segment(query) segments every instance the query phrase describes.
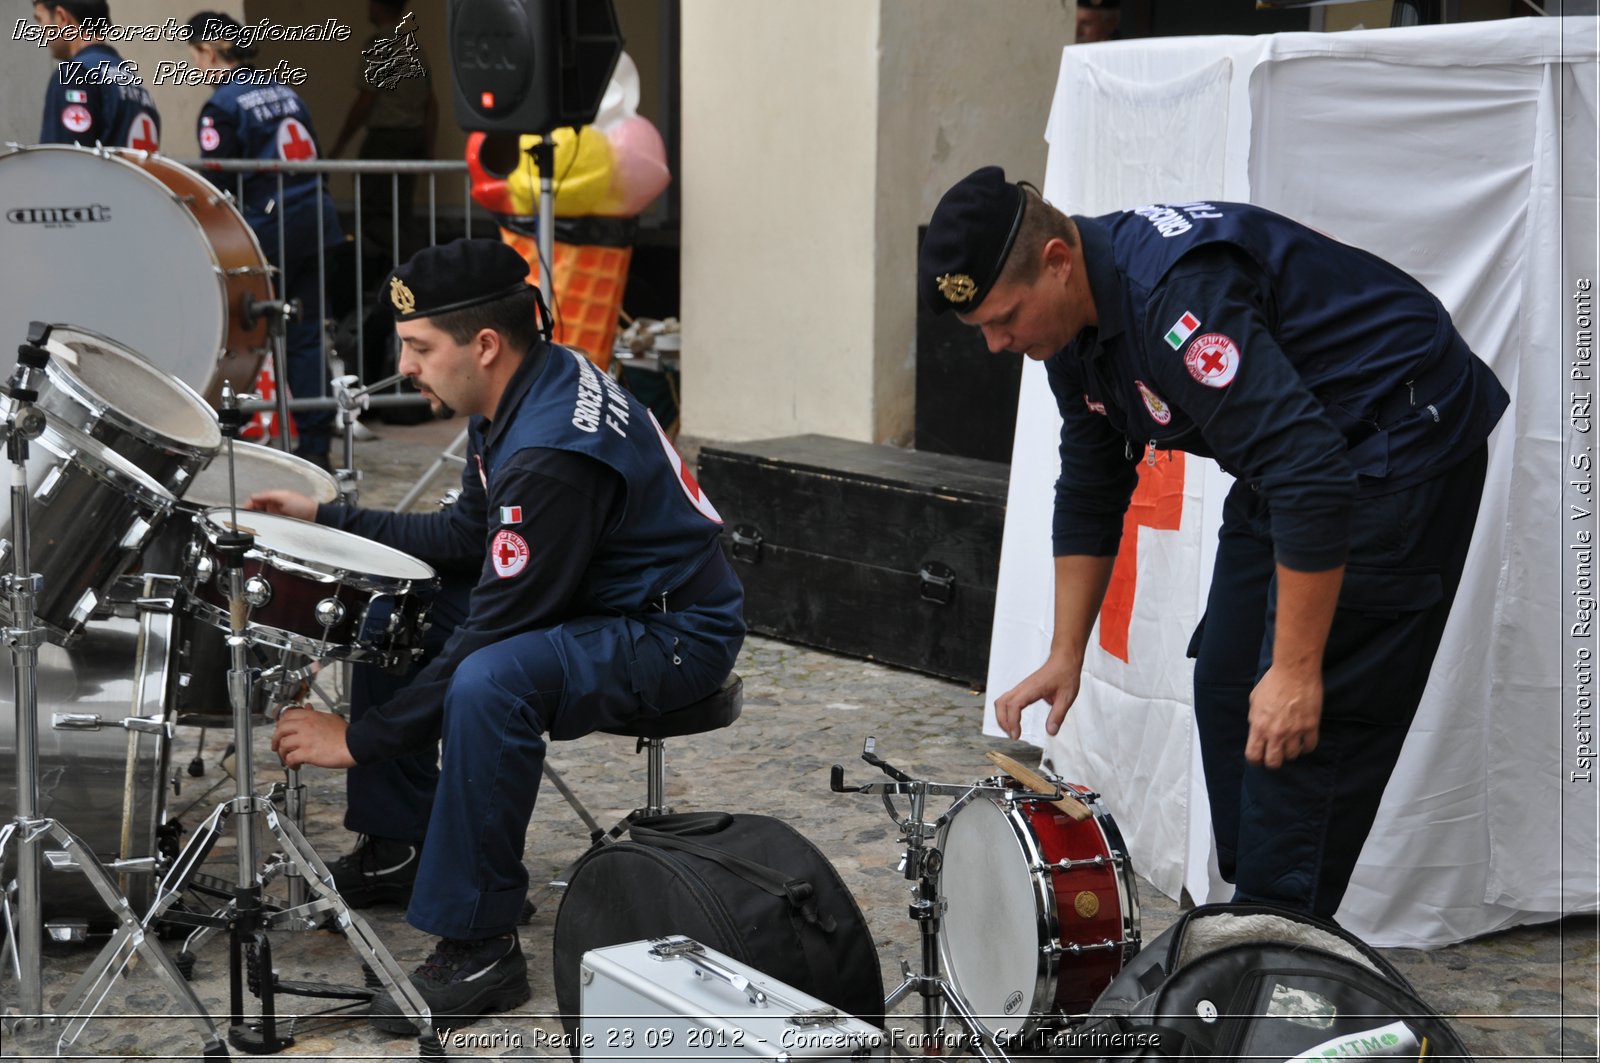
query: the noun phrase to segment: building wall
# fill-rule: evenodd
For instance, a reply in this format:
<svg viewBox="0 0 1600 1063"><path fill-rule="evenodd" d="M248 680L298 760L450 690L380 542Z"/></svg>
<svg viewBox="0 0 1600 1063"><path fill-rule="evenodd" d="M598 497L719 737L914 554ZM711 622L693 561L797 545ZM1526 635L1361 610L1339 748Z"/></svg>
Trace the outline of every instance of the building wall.
<svg viewBox="0 0 1600 1063"><path fill-rule="evenodd" d="M688 432L725 441L812 431L871 441L909 441L912 429L916 230L949 184L982 163L999 162L1017 176L1041 180L1045 149L1042 137L1061 49L1072 37L1076 6L1069 0L1009 0L1003 7L946 0L697 0L682 7L684 417Z"/></svg>

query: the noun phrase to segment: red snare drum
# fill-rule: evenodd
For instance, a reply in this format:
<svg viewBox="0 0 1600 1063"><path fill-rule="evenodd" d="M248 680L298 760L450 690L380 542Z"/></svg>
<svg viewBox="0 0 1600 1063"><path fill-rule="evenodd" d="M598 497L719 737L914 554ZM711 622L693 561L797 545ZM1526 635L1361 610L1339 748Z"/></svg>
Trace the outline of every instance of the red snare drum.
<svg viewBox="0 0 1600 1063"><path fill-rule="evenodd" d="M943 857L939 887L945 906L940 946L945 973L983 1027L991 1034L1026 1035L1054 1025L1061 1016L1084 1013L1140 946L1137 892L1132 865L1114 821L1094 793L1076 785L1056 781L1061 790L1085 802L1095 815L1078 822L1046 802L982 795L957 808L941 830L938 845ZM983 784L1016 786L1010 779L996 778Z"/></svg>

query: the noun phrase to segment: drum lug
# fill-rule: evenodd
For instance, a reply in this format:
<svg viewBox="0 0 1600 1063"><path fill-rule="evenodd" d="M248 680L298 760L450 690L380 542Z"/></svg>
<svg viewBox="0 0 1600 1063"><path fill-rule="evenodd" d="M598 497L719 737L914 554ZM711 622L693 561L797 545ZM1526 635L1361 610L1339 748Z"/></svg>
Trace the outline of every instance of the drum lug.
<svg viewBox="0 0 1600 1063"><path fill-rule="evenodd" d="M331 629L342 622L346 614L346 607L338 600L332 597L323 599L316 604L314 611L316 622L325 629Z"/></svg>
<svg viewBox="0 0 1600 1063"><path fill-rule="evenodd" d="M155 526L141 518L136 518L131 524L119 544L120 548L127 550L143 550Z"/></svg>
<svg viewBox="0 0 1600 1063"><path fill-rule="evenodd" d="M1052 863L1035 864L1031 868L1032 872L1040 874L1055 872L1064 872L1086 867L1101 868L1106 867L1107 857L1103 854L1098 854L1092 858L1076 859L1065 858ZM1112 860L1116 861L1117 857L1113 855Z"/></svg>
<svg viewBox="0 0 1600 1063"><path fill-rule="evenodd" d="M102 725L102 717L97 714L75 713L53 713L51 720L52 729L59 730L98 731Z"/></svg>
<svg viewBox="0 0 1600 1063"><path fill-rule="evenodd" d="M42 504L48 504L63 479L63 466L56 465L51 467L34 493L34 498Z"/></svg>
<svg viewBox="0 0 1600 1063"><path fill-rule="evenodd" d="M271 583L258 574L247 578L244 588L244 599L252 608L259 608L268 604L272 599L273 593Z"/></svg>

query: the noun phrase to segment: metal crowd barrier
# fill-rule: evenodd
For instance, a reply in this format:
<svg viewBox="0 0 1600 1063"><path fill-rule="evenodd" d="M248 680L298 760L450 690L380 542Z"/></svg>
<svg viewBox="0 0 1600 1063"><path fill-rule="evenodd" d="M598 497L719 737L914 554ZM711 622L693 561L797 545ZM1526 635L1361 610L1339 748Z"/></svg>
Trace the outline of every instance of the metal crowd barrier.
<svg viewBox="0 0 1600 1063"><path fill-rule="evenodd" d="M385 179L389 181L390 224L388 266L373 283L402 261L401 238L400 179L404 174L426 179L426 204L417 203L417 217L425 217L428 245L440 242L441 219L437 194L441 179L461 181L464 208L446 219L448 240L457 235L472 236L475 228L490 235L497 231L492 216L472 204L471 181L465 162L436 160L374 161L315 160L301 161L201 159L176 161L202 172L234 174L235 201L242 203L245 178L263 173L277 176L277 202L282 200L286 175L316 174L319 187L316 210L317 280L323 308L321 389L319 395L294 395L287 404L288 411L337 409L328 384L331 378L350 371L350 367L336 365L327 317L329 302L328 248L323 247L326 223L322 191L333 174L353 175L353 232L345 235L354 241L353 289L356 294L354 357L358 365L366 348L365 319L383 293L370 289L366 275L366 234L363 216L363 180ZM414 393L405 393L397 386L369 397L370 406L425 406L427 401ZM281 409L277 401L247 400L240 405L246 412ZM285 262L285 232L279 227L275 261Z"/></svg>

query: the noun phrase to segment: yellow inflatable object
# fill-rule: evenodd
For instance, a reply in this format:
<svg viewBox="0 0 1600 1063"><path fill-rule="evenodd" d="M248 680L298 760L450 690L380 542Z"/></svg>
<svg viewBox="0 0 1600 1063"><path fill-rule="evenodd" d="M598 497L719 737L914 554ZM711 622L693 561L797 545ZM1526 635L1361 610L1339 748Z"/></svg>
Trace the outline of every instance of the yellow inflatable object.
<svg viewBox="0 0 1600 1063"><path fill-rule="evenodd" d="M576 132L568 127L553 132L554 148L553 177L555 184L555 212L559 216L614 215L621 204L614 201L613 190L614 155L608 137L589 125ZM520 146L524 153L519 167L507 177L507 188L516 214L537 215L538 209L540 175L527 150L542 139L532 134L520 137Z"/></svg>

